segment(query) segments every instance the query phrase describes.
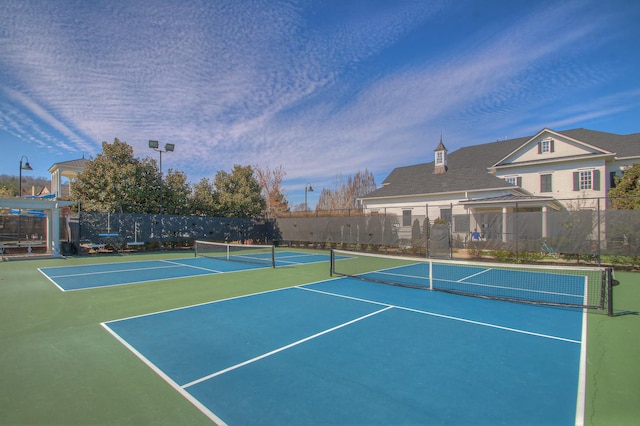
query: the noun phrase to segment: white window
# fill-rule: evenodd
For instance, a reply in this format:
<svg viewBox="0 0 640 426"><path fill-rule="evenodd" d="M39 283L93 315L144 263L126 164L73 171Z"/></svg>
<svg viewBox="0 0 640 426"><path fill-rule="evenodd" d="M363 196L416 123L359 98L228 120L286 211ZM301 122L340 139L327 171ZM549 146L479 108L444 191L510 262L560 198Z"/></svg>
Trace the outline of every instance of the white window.
<svg viewBox="0 0 640 426"><path fill-rule="evenodd" d="M444 164L444 152L442 151L437 151L436 154L436 165L440 165Z"/></svg>
<svg viewBox="0 0 640 426"><path fill-rule="evenodd" d="M517 186L522 187L522 177L520 176L508 176L510 177L505 177L505 181L513 185Z"/></svg>
<svg viewBox="0 0 640 426"><path fill-rule="evenodd" d="M542 140L538 143L538 153L541 154L546 153L550 153L554 152L554 141L551 137L546 139Z"/></svg>
<svg viewBox="0 0 640 426"><path fill-rule="evenodd" d="M550 152L550 140L543 140L541 143L541 152L544 153Z"/></svg>
<svg viewBox="0 0 640 426"><path fill-rule="evenodd" d="M596 169L592 170L583 170L577 171L573 173L573 190L576 191L585 190L589 190L600 191L600 174L601 176L600 170Z"/></svg>
<svg viewBox="0 0 640 426"><path fill-rule="evenodd" d="M580 171L579 184L579 189L581 190L592 189L592 171L590 170L588 171Z"/></svg>

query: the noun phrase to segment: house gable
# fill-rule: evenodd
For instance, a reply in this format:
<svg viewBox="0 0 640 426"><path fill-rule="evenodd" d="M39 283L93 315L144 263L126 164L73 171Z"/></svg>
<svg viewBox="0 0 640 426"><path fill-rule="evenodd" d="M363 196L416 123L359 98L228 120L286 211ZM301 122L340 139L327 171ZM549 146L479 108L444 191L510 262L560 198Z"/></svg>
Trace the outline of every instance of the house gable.
<svg viewBox="0 0 640 426"><path fill-rule="evenodd" d="M612 155L613 153L605 149L594 146L585 142L548 129L544 129L528 140L514 151L510 153L494 164L493 169L503 167L545 162L551 162L589 157L601 155Z"/></svg>

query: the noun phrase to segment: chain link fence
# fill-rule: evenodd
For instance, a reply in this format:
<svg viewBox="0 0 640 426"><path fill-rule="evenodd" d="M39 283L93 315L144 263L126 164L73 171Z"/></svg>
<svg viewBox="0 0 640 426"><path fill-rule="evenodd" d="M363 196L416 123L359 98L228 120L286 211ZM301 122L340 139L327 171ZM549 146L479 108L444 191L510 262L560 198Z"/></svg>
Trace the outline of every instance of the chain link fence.
<svg viewBox="0 0 640 426"><path fill-rule="evenodd" d="M306 247L337 247L371 251L388 251L445 258L476 258L489 257L504 261L522 262L552 260L558 258L580 262L598 262L604 261L640 267L640 210L611 210L608 199L572 199L560 201L572 208L561 210L521 207L517 203L505 208L466 210L461 206L450 204L429 204L363 211L343 211L343 217L337 214L325 215L321 212L289 214L276 219L277 238L284 244Z"/></svg>
<svg viewBox="0 0 640 426"><path fill-rule="evenodd" d="M78 216L68 212L61 216L61 237L63 254L85 253L97 250L156 250L162 248L190 248L195 240L202 240L244 243L271 243L296 247L337 248L365 251L383 251L443 258L475 258L490 257L516 262L551 260L555 258L574 259L578 261L624 263L640 268L640 210L612 210L608 199L577 200L562 200L573 208L561 210L523 208L516 204L508 208L489 210L465 210L463 206L428 204L370 211L356 209L289 213L272 219L258 219L145 214L81 212ZM0 238L3 242L28 240L46 241L46 218L0 215Z"/></svg>

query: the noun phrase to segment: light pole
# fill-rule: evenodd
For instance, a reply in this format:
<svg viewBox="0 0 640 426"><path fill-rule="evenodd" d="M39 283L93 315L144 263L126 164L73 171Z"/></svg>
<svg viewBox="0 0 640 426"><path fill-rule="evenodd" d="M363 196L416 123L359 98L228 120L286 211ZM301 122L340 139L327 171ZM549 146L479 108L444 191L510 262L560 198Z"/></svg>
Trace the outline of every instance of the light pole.
<svg viewBox="0 0 640 426"><path fill-rule="evenodd" d="M159 213L162 214L163 194L162 196L163 189L163 185L162 162L162 152L173 152L175 148L175 144L166 143L163 150L159 148L159 142L156 140L148 140L148 146L155 151L159 152L160 156L159 166L160 170L160 198Z"/></svg>
<svg viewBox="0 0 640 426"><path fill-rule="evenodd" d="M308 192L313 192L313 189L311 185L310 184L306 184L308 185L305 185L305 211L306 213L309 209L308 210L307 196Z"/></svg>
<svg viewBox="0 0 640 426"><path fill-rule="evenodd" d="M22 174L22 170L26 170L31 171L33 170L29 163L28 159L26 156L22 156L20 160L19 173L19 195L18 195L21 199L22 195L22 184L21 180ZM23 164L22 160L24 159L27 161Z"/></svg>

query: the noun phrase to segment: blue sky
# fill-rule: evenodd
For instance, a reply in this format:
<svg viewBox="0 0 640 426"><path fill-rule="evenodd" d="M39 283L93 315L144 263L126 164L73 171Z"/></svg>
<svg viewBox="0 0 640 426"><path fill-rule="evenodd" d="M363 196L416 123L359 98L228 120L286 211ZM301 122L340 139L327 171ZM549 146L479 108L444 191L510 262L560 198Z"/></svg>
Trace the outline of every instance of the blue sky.
<svg viewBox="0 0 640 426"><path fill-rule="evenodd" d="M234 164L285 168L284 194L293 206L303 202L306 183L315 187L308 204L314 205L322 188L333 188L338 176L348 177L365 168L374 173L378 186L393 168L431 161L441 134L449 152L464 146L531 135L546 127L559 131L580 127L622 134L640 133L640 2L634 0L588 1L508 1L244 0L160 1L156 0L62 1L1 0L0 11L0 174L18 175L19 159L25 155L34 169L29 175L49 177L48 168L55 163L100 154L102 141L113 142L114 137L133 145L136 157L159 156L147 147L149 138L176 145L175 152L163 155L163 171L172 168L186 172L191 182L213 177L218 170L230 171Z"/></svg>

